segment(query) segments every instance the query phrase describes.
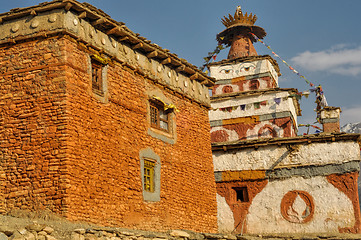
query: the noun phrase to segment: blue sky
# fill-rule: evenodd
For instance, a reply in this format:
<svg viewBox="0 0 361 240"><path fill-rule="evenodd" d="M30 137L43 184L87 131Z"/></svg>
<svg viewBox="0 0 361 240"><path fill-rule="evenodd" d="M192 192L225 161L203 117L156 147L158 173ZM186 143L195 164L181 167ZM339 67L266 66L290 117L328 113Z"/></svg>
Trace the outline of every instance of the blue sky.
<svg viewBox="0 0 361 240"><path fill-rule="evenodd" d="M91 4L100 8L115 20L124 22L133 31L167 49L197 66L202 65L207 53L213 51L217 45L215 35L225 29L220 20L224 15L233 14L237 5L241 5L243 11L256 14L258 18L256 25L263 27L266 31L267 35L264 40L273 50L315 85L321 84L330 106L342 107L341 125L351 122L361 122L361 28L359 24L361 20L361 0L338 1L334 0L304 0L300 1L292 0L244 0L240 1L230 0L199 0L195 1L185 0L180 1L152 0L127 1L123 0L87 0ZM286 88L296 88L300 91L308 90L309 86L303 80L293 73L277 58L282 74L280 81L280 86ZM302 99L301 104L303 117L299 117L299 123L314 123L316 115L313 110L315 97L311 94L308 99ZM4 1L0 6L0 12L8 12L11 8L31 6L43 1L17 0L15 1ZM260 43L255 43L256 49L260 55L272 53ZM216 59L220 60L225 58L229 49L225 49Z"/></svg>

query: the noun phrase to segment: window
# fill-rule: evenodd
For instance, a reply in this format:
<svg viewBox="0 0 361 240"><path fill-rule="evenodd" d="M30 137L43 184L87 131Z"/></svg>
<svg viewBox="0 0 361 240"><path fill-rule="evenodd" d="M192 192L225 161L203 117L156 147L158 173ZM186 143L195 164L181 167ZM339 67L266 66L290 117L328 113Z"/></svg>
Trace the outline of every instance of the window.
<svg viewBox="0 0 361 240"><path fill-rule="evenodd" d="M177 141L176 124L176 112L178 111L176 106L170 99L166 97L160 89L153 89L146 92L148 96L147 109L147 114L146 118L148 127L147 132L149 135L162 141L166 143L173 144Z"/></svg>
<svg viewBox="0 0 361 240"><path fill-rule="evenodd" d="M168 110L169 111L164 110L164 106L155 102L151 101L150 104L150 118L151 126L158 129L168 132L169 132L169 115L170 111Z"/></svg>
<svg viewBox="0 0 361 240"><path fill-rule="evenodd" d="M242 187L238 188L234 188L236 195L236 202L249 202L249 198L248 194L247 187Z"/></svg>
<svg viewBox="0 0 361 240"><path fill-rule="evenodd" d="M148 159L144 159L144 181L143 185L144 183L143 189L144 187L144 191L150 192L154 192L154 169L156 164L155 162Z"/></svg>
<svg viewBox="0 0 361 240"><path fill-rule="evenodd" d="M93 92L97 94L102 96L104 95L103 82L102 74L103 66L102 64L97 62L97 61L92 60L92 65L91 63L92 71L92 88Z"/></svg>
<svg viewBox="0 0 361 240"><path fill-rule="evenodd" d="M159 156L152 149L148 147L140 150L139 154L140 162L140 171L141 175L139 180L141 181L142 193L144 201L151 202L156 202L160 201L161 176L161 160Z"/></svg>
<svg viewBox="0 0 361 240"><path fill-rule="evenodd" d="M251 80L250 83L250 90L255 90L259 89L260 84L258 80Z"/></svg>

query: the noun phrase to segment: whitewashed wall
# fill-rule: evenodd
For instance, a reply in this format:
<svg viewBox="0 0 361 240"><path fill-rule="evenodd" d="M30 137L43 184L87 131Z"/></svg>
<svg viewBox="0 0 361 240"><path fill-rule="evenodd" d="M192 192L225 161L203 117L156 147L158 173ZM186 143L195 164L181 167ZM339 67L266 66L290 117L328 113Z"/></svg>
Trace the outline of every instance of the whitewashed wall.
<svg viewBox="0 0 361 240"><path fill-rule="evenodd" d="M268 60L264 59L263 60L259 60L250 62L244 62L233 64L218 65L214 66L210 66L210 76L216 78L217 80L232 79L237 77L246 76L270 72L272 76L275 80L278 87L278 75L272 64L268 61Z"/></svg>
<svg viewBox="0 0 361 240"><path fill-rule="evenodd" d="M256 96L245 96L242 98L238 98L216 101L215 99L211 104L212 109L209 114L210 121L243 117L258 115L270 114L280 112L290 111L295 121L297 127L297 117L296 110L292 98L287 98L286 102L282 99L289 96L288 90L284 92L276 92L278 93L271 92ZM266 105L256 109L252 106L243 110L238 106L246 104L251 104L264 101L268 101ZM238 108L230 112L226 111L223 111L219 108L226 108L228 107L238 107ZM274 102L274 98L282 98L279 105Z"/></svg>
<svg viewBox="0 0 361 240"><path fill-rule="evenodd" d="M355 142L347 141L349 142L316 143L314 143L303 145L298 145L299 149L289 153L285 146L273 146L259 147L257 151L253 148L242 149L235 152L213 151L214 171L222 171L229 170L233 171L240 170L267 170L282 157L282 161L276 167L304 166L311 165L338 164L361 159L360 158L360 150L359 145Z"/></svg>
<svg viewBox="0 0 361 240"><path fill-rule="evenodd" d="M270 182L253 200L248 213L246 221L247 227L247 232L252 234L275 233L338 233L340 228L349 227L353 227L355 223L355 219L353 205L350 199L342 192L329 183L325 177L318 176L309 179L305 179L301 177L294 177L286 180ZM282 216L280 208L282 199L286 193L293 190L297 190L306 191L313 198L314 204L314 214L309 222L301 223L296 223L288 221ZM298 205L292 208L298 209L298 214L302 214L306 205L305 202L302 206L302 199Z"/></svg>

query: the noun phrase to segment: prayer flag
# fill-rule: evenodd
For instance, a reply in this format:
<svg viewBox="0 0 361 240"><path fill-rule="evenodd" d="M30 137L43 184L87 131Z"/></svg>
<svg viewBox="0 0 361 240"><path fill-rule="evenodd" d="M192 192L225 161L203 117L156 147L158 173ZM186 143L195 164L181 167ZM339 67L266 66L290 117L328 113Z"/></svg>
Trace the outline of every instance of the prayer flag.
<svg viewBox="0 0 361 240"><path fill-rule="evenodd" d="M277 105L279 105L281 101L281 98L275 98L274 100Z"/></svg>

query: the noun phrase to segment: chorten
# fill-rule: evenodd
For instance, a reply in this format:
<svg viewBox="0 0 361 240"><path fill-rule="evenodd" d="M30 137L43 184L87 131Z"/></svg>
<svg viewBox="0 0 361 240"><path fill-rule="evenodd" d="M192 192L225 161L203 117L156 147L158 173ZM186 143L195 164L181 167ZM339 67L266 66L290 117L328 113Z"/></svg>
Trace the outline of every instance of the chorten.
<svg viewBox="0 0 361 240"><path fill-rule="evenodd" d="M254 35L261 39L267 34L263 28L254 25L257 19L255 15L242 12L241 8L237 7L235 14L222 18L222 22L227 28L216 36L219 43L230 47L228 59L213 63L208 64L210 75L216 79L216 83L212 91L212 110L210 113L212 142L224 142L269 137L292 137L297 135L297 117L301 112L296 96L298 91L290 88L279 88L278 81L280 74L279 67L276 61L268 55L259 56L252 43L256 41Z"/></svg>

